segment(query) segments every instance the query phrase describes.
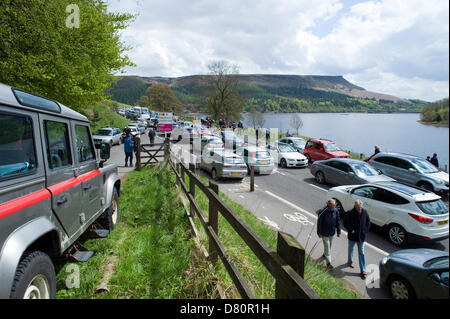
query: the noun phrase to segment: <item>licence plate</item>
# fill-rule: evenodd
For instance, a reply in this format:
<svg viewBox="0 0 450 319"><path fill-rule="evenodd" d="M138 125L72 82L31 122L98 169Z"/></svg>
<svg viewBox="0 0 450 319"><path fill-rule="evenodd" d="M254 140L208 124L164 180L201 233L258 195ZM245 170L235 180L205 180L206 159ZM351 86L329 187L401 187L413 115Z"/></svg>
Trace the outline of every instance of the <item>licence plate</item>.
<svg viewBox="0 0 450 319"><path fill-rule="evenodd" d="M260 164L267 164L270 162L268 161L259 161Z"/></svg>
<svg viewBox="0 0 450 319"><path fill-rule="evenodd" d="M448 220L443 220L445 221L440 221L436 223L440 226L441 225L443 225L448 224Z"/></svg>
<svg viewBox="0 0 450 319"><path fill-rule="evenodd" d="M232 172L232 175L238 176L241 174L238 172Z"/></svg>

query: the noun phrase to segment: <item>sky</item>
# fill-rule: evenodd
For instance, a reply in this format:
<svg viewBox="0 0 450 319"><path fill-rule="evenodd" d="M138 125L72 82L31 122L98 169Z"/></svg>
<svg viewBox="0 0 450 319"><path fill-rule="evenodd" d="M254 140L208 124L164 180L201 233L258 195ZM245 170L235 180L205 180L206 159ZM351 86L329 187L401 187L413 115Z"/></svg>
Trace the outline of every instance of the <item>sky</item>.
<svg viewBox="0 0 450 319"><path fill-rule="evenodd" d="M138 14L134 21L120 35L123 42L132 48L126 53L137 66L124 69L126 75L175 77L208 73L208 65L213 61L224 60L239 67L240 74L342 75L347 80L370 91L392 95L402 98L434 101L449 97L449 0L391 0L369 1L343 0L115 0L106 0L110 11Z"/></svg>

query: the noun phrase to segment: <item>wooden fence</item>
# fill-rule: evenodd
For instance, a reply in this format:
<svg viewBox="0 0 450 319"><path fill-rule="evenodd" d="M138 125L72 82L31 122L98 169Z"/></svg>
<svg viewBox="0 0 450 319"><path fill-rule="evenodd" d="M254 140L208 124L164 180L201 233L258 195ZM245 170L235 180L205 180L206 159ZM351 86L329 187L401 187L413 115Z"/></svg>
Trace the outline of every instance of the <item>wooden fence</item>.
<svg viewBox="0 0 450 319"><path fill-rule="evenodd" d="M135 141L137 145L136 158L136 170L140 171L143 166L150 165L162 162L167 162L170 151L170 143L168 137L163 143L145 144L140 144L140 137L136 137Z"/></svg>
<svg viewBox="0 0 450 319"><path fill-rule="evenodd" d="M253 252L259 260L276 280L276 293L275 298L285 298L318 299L319 297L303 278L304 273L305 251L293 236L278 231L277 251L275 251L246 224L219 196L218 184L210 181L208 186L194 174L195 167L192 163L188 169L182 162L173 163L169 154L168 161L176 176L177 181L190 203L190 218L198 217L209 239L209 252L210 260L213 264L220 258L242 298L256 298L241 273L227 253L225 248L218 238L219 227L218 222L218 213L220 213ZM196 187L208 197L209 202L208 220L205 216L195 199ZM185 175L190 179L187 186L185 182Z"/></svg>

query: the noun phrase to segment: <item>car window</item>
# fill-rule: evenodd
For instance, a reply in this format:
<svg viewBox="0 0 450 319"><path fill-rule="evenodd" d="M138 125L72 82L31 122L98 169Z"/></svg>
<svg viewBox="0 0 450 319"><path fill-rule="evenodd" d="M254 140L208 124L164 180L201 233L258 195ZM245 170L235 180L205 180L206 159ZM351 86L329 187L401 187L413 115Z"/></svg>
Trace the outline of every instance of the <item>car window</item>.
<svg viewBox="0 0 450 319"><path fill-rule="evenodd" d="M383 163L385 164L394 166L394 158L390 157L380 156L381 157L377 157L373 159L373 161Z"/></svg>
<svg viewBox="0 0 450 319"><path fill-rule="evenodd" d="M350 166L345 163L337 161L332 161L330 166L331 166L343 172L347 172L346 173L354 171L350 168Z"/></svg>
<svg viewBox="0 0 450 319"><path fill-rule="evenodd" d="M442 272L440 278L441 276L441 282L448 287L449 285L449 271L446 271Z"/></svg>
<svg viewBox="0 0 450 319"><path fill-rule="evenodd" d="M313 142L309 142L306 144L306 148L310 148L315 144Z"/></svg>
<svg viewBox="0 0 450 319"><path fill-rule="evenodd" d="M318 143L315 144L315 149L318 150L322 149L322 144Z"/></svg>
<svg viewBox="0 0 450 319"><path fill-rule="evenodd" d="M376 170L371 166L367 164L363 163L353 164L353 168L355 172L358 176L375 176L379 175L378 171Z"/></svg>
<svg viewBox="0 0 450 319"><path fill-rule="evenodd" d="M34 144L32 119L26 116L0 113L0 127L2 128L2 132L0 135L0 179L16 176L32 172L36 170L36 154Z"/></svg>
<svg viewBox="0 0 450 319"><path fill-rule="evenodd" d="M396 205L400 205L409 203L409 201L398 195L385 189L377 188L374 194L372 199L380 201L386 203Z"/></svg>
<svg viewBox="0 0 450 319"><path fill-rule="evenodd" d="M393 165L400 168L408 170L409 168L413 168L412 164L405 160L397 158L396 157L393 161Z"/></svg>
<svg viewBox="0 0 450 319"><path fill-rule="evenodd" d="M67 124L59 122L49 121L44 121L45 138L46 142L47 153L47 157L50 169L53 169L66 166L72 165L72 160L69 139L69 135L68 128Z"/></svg>
<svg viewBox="0 0 450 319"><path fill-rule="evenodd" d="M361 187L354 190L353 191L352 193L355 195L366 198L372 199L377 189L376 187L368 186L364 187Z"/></svg>
<svg viewBox="0 0 450 319"><path fill-rule="evenodd" d="M75 125L76 143L77 150L77 154L79 162L82 162L95 159L95 155L91 140L89 133L89 130L87 126Z"/></svg>
<svg viewBox="0 0 450 319"><path fill-rule="evenodd" d="M325 145L325 149L327 152L340 151L340 148L334 143L328 143L326 144Z"/></svg>
<svg viewBox="0 0 450 319"><path fill-rule="evenodd" d="M411 161L415 167L417 169L422 173L427 174L439 172L439 171L434 165L427 161L422 159L411 159Z"/></svg>
<svg viewBox="0 0 450 319"><path fill-rule="evenodd" d="M420 209L420 210L426 214L431 215L437 215L446 214L450 213L448 208L441 199L437 199L437 200L421 202L416 202L416 204Z"/></svg>

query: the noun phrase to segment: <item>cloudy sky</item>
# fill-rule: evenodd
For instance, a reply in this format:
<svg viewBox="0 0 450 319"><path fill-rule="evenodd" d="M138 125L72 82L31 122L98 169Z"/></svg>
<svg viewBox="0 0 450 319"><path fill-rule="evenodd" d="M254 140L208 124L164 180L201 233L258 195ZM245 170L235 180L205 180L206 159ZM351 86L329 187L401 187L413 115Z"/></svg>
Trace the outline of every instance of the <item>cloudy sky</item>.
<svg viewBox="0 0 450 319"><path fill-rule="evenodd" d="M434 101L449 96L449 0L392 0L370 1L344 0L119 0L107 0L110 11L136 13L138 17L121 35L123 41L132 48L127 54L138 67L125 69L127 75L178 77L188 75L208 73L208 64L217 60L225 60L238 65L241 74L343 75L347 80L370 91L394 95L398 97Z"/></svg>

